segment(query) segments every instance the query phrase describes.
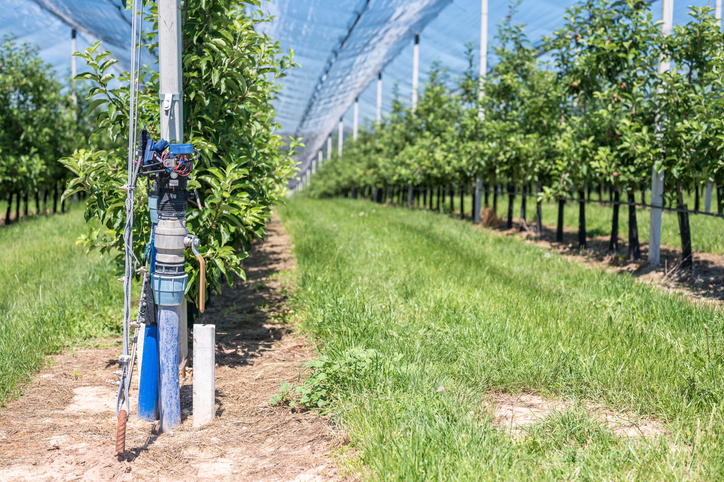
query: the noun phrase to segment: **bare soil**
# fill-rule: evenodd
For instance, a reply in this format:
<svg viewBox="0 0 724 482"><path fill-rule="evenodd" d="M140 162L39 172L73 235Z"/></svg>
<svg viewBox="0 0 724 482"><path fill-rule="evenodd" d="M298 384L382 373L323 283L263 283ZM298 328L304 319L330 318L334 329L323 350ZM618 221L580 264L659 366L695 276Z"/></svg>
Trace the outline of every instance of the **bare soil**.
<svg viewBox="0 0 724 482"><path fill-rule="evenodd" d="M575 408L571 401L548 399L534 393L521 393L517 394L503 393L490 393L486 398L486 405L493 415L494 425L506 431L514 437L524 436L526 427L534 425L557 413L562 413ZM588 402L582 408L588 412L592 417L618 436L633 438L641 437L648 438L659 436L665 433L663 425L655 420L641 418L630 412L615 412L601 405Z"/></svg>
<svg viewBox="0 0 724 482"><path fill-rule="evenodd" d="M68 351L55 357L47 368L37 374L18 400L10 403L0 411L0 481L29 480L167 480L322 481L344 479L333 463L333 454L345 439L329 421L313 413L301 413L270 405L270 397L278 392L281 382L296 383L305 376L303 365L315 355L308 341L296 333L285 293L291 280L286 275L294 266L290 242L277 218L270 225L267 240L256 245L244 265L248 280L226 288L208 304L203 322L217 324L217 366L216 373L217 409L215 421L202 428L193 428L191 370L181 382L182 425L172 433L161 434L157 424L137 420L133 406L127 429L126 457L117 457L114 450L116 426L115 399L120 340L99 340L89 347Z"/></svg>

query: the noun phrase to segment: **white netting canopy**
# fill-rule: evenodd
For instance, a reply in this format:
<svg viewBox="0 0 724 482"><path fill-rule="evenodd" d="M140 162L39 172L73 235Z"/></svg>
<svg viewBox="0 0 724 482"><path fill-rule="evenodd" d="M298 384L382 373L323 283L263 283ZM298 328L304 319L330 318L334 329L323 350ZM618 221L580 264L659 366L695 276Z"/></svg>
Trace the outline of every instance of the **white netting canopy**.
<svg viewBox="0 0 724 482"><path fill-rule="evenodd" d="M282 82L282 90L274 105L285 134L303 136L306 146L299 154L300 169L304 172L342 118L347 131L352 127L351 104L359 97L360 121L375 119L376 110L376 77L383 73L383 111L388 113L395 83L402 99L410 99L412 74L412 45L415 34L420 34L420 86L424 83L432 62L439 61L450 69L451 79L461 75L466 67L464 52L467 41L479 45L481 2L477 0L272 0L262 2L262 10L275 16L274 21L261 27L287 50L292 48L301 67L294 70ZM38 44L43 58L54 66L59 77L70 80L71 28L78 30L78 49L82 50L97 40L102 40L106 49L112 51L122 66L128 66L130 57L130 14L122 7L122 0L0 0L0 33L15 35L20 41ZM526 33L534 43L563 24L565 9L578 2L572 0L522 0L516 22L526 24ZM489 0L489 53L495 45L496 24L507 15L509 2ZM686 3L674 0L674 24L687 22L688 6L706 6L707 0L691 0ZM652 6L656 19L660 18L660 1ZM491 57L488 66L496 61Z"/></svg>

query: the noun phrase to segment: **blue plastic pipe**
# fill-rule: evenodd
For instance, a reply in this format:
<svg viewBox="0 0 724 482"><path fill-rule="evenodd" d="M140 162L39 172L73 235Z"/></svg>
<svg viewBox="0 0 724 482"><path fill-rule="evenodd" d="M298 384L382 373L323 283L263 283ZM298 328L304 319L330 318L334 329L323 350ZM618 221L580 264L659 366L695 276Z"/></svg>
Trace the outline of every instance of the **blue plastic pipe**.
<svg viewBox="0 0 724 482"><path fill-rule="evenodd" d="M141 368L141 372L139 382L138 417L143 420L150 421L158 420L159 380L158 351L158 326L146 326L144 332L144 341Z"/></svg>
<svg viewBox="0 0 724 482"><path fill-rule="evenodd" d="M178 344L179 324L181 316L181 305L173 306L158 306L159 348L160 372L160 415L162 432L168 432L180 425L180 400L178 354Z"/></svg>

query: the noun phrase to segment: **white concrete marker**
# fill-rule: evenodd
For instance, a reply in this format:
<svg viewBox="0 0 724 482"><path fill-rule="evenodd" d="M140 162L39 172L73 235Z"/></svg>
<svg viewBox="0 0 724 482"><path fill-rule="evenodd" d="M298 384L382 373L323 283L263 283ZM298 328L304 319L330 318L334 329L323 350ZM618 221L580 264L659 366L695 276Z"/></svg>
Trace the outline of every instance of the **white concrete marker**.
<svg viewBox="0 0 724 482"><path fill-rule="evenodd" d="M215 416L215 324L195 324L193 332L193 427L200 427L212 422Z"/></svg>

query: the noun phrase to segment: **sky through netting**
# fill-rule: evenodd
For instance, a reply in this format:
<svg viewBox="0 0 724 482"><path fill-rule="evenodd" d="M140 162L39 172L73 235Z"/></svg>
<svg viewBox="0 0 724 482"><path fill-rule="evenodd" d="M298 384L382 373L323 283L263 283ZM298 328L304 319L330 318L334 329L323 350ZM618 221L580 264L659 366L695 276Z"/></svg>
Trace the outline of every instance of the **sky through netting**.
<svg viewBox="0 0 724 482"><path fill-rule="evenodd" d="M480 0L263 0L261 10L275 16L274 20L260 28L282 44L285 50L294 49L296 61L301 65L280 82L282 89L275 103L277 118L283 127L283 134L302 136L306 146L298 155L301 171L308 169L312 158L325 146L328 136L336 132L339 120L343 118L346 136L352 129L352 103L359 97L360 123L373 121L376 114L376 80L379 73L383 76L383 114L389 113L395 84L402 101L408 104L411 96L413 44L414 34L420 34L420 89L434 61L449 67L450 79L461 76L467 67L464 55L466 42L475 44L477 62L480 39ZM71 27L78 30L78 49L83 50L97 40L103 41L103 48L112 51L123 67L128 66L130 57L130 13L122 7L122 0L0 0L0 34L16 36L21 42L37 43L42 58L54 66L56 74L66 84L70 78L71 44ZM522 0L514 22L525 24L528 37L534 43L563 25L565 10L577 2L570 0ZM495 47L496 25L508 14L509 2L489 0L488 53ZM714 6L707 0L674 1L674 24L686 23L689 6ZM655 20L660 19L661 1L651 4ZM489 56L488 66L495 62L495 57ZM82 61L78 62L79 71L83 70Z"/></svg>

